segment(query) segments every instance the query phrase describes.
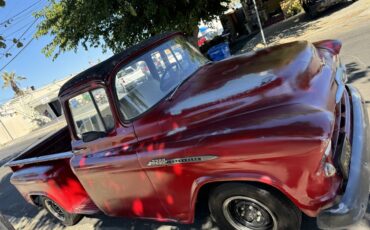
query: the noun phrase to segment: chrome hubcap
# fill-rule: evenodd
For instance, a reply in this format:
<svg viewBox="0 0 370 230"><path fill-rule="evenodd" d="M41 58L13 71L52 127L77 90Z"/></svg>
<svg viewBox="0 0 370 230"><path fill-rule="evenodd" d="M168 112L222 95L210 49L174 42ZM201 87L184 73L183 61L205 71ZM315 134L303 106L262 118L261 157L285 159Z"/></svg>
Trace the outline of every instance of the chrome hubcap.
<svg viewBox="0 0 370 230"><path fill-rule="evenodd" d="M53 216L62 221L66 220L65 219L64 211L53 201L48 199L45 201L45 205L46 207L50 212Z"/></svg>
<svg viewBox="0 0 370 230"><path fill-rule="evenodd" d="M257 200L248 197L240 196L235 196L227 199L223 202L223 211L224 215L227 220L235 229L240 230L258 230L277 229L276 223L276 218L268 208Z"/></svg>

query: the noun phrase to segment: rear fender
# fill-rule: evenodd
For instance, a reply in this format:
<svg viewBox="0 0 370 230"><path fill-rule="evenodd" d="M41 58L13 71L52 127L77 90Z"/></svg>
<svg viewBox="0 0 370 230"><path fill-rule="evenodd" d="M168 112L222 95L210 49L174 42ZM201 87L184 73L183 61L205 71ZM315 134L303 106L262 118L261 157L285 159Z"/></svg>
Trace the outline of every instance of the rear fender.
<svg viewBox="0 0 370 230"><path fill-rule="evenodd" d="M81 184L78 179L73 173L69 165L69 159L64 159L55 161L39 163L38 165L34 164L18 170L14 172L10 180L11 183L15 186L28 202L34 204L31 196L44 196L50 198L62 207L66 211L70 213L78 213L85 214L96 213L98 210Z"/></svg>
<svg viewBox="0 0 370 230"><path fill-rule="evenodd" d="M65 210L71 213L72 210L68 210L68 206L66 204L66 199L61 200L51 194L48 194L44 192L31 192L33 193L29 193L26 198L27 201L32 204L39 207L43 207L43 205L41 202L40 204L36 203L33 197L40 197L40 198L44 197L48 198L52 200Z"/></svg>
<svg viewBox="0 0 370 230"><path fill-rule="evenodd" d="M34 197L45 197L50 199L57 203L57 204L65 210L70 213L78 213L75 208L76 204L72 203L71 204L70 198L66 195L62 193L55 193L57 194L48 193L44 191L36 191L23 195L26 201L34 206L43 207L42 204L38 204L37 201L36 203Z"/></svg>

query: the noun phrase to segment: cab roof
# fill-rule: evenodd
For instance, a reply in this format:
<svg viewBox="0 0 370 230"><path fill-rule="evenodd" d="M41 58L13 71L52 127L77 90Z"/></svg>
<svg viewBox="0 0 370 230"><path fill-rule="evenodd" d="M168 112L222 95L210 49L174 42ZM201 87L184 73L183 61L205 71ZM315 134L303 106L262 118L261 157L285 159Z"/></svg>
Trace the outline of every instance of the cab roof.
<svg viewBox="0 0 370 230"><path fill-rule="evenodd" d="M78 74L66 82L61 88L58 97L68 93L73 90L74 86L80 85L81 83L88 82L94 80L98 80L105 81L108 77L113 69L120 63L133 55L136 56L141 54L140 50L141 51L152 47L162 43L177 35L183 35L179 32L169 32L157 35L156 35L142 42L132 46L100 63Z"/></svg>

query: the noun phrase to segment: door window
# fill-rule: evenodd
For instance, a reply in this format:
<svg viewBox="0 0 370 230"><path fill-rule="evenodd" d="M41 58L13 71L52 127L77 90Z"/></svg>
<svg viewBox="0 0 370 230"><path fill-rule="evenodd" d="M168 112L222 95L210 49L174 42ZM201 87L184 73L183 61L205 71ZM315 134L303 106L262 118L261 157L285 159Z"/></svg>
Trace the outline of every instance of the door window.
<svg viewBox="0 0 370 230"><path fill-rule="evenodd" d="M109 104L108 98L104 89L102 88L91 90L75 97L69 100L69 105L72 115L77 136L81 138L82 134L85 133L94 131L103 132L107 132L111 131L114 127L114 121L111 110Z"/></svg>

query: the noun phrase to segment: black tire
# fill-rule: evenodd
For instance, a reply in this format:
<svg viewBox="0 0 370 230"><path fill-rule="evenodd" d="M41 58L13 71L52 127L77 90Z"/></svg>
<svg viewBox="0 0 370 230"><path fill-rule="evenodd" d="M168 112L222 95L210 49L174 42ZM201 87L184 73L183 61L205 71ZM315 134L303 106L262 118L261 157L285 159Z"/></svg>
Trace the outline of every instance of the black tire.
<svg viewBox="0 0 370 230"><path fill-rule="evenodd" d="M47 210L49 214L66 226L71 226L76 224L81 220L83 216L78 214L72 214L67 212L55 202L52 200L46 197L42 197L41 199L43 207Z"/></svg>
<svg viewBox="0 0 370 230"><path fill-rule="evenodd" d="M209 200L209 207L212 217L220 228L224 230L241 229L247 227L254 229L273 229L296 230L300 229L301 221L301 212L293 203L278 193L252 185L241 183L226 183L217 187L211 192Z"/></svg>

